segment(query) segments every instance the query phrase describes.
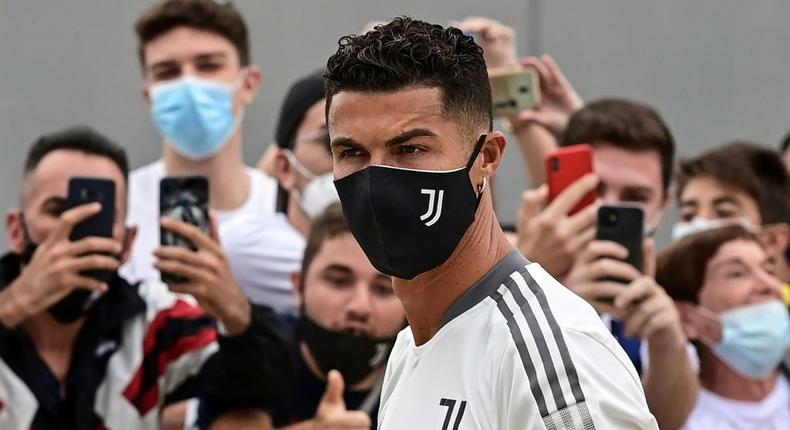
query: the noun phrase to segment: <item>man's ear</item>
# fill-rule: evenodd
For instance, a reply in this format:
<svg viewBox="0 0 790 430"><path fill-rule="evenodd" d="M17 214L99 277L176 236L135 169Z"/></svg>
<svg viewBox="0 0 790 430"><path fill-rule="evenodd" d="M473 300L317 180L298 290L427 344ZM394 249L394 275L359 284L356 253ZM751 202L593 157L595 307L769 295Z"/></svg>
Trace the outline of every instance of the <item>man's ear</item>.
<svg viewBox="0 0 790 430"><path fill-rule="evenodd" d="M7 239L12 252L19 255L24 253L28 245L23 223L23 218L21 210L17 208L14 208L7 211L6 216L6 229Z"/></svg>
<svg viewBox="0 0 790 430"><path fill-rule="evenodd" d="M292 191L296 185L296 171L291 164L285 154L284 150L278 148L276 155L274 157L274 176L282 187L287 191Z"/></svg>
<svg viewBox="0 0 790 430"><path fill-rule="evenodd" d="M485 176L489 178L493 177L497 171L503 159L504 153L507 143L505 136L500 131L493 131L495 132L488 133L484 144L478 157Z"/></svg>
<svg viewBox="0 0 790 430"><path fill-rule="evenodd" d="M146 104L146 106L150 108L152 102L151 97L150 91L150 87L147 83L143 83L140 90L144 101Z"/></svg>
<svg viewBox="0 0 790 430"><path fill-rule="evenodd" d="M304 307L304 293L302 283L301 284L302 279L301 272L298 270L292 272L290 276L293 288L292 290L297 300L298 305L300 309Z"/></svg>
<svg viewBox="0 0 790 430"><path fill-rule="evenodd" d="M255 65L250 65L246 67L240 86L239 93L240 100L242 107L246 107L253 102L262 84L263 74L260 68Z"/></svg>
<svg viewBox="0 0 790 430"><path fill-rule="evenodd" d="M131 256L133 246L138 230L137 225L126 227L126 233L124 237L124 242L122 245L122 250L120 258L121 263L126 263Z"/></svg>

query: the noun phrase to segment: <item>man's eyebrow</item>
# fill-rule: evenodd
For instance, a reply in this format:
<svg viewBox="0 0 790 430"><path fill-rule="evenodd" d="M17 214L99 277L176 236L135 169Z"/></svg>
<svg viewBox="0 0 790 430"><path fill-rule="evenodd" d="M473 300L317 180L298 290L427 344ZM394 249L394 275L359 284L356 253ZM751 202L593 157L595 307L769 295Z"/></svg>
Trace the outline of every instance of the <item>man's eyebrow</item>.
<svg viewBox="0 0 790 430"><path fill-rule="evenodd" d="M195 56L194 58L200 60L223 59L227 57L228 56L226 52L222 51L217 51L215 52L201 53Z"/></svg>
<svg viewBox="0 0 790 430"><path fill-rule="evenodd" d="M646 186L628 186L624 187L624 192L626 192L636 194L643 194L648 196L652 196L653 195L653 191L650 187Z"/></svg>
<svg viewBox="0 0 790 430"><path fill-rule="evenodd" d="M695 198L692 198L688 199L681 199L678 204L679 207L692 207L690 206L696 207L699 205L698 200Z"/></svg>
<svg viewBox="0 0 790 430"><path fill-rule="evenodd" d="M151 64L148 68L149 70L153 70L165 68L170 67L177 67L179 63L175 60L169 59L168 60L164 60Z"/></svg>
<svg viewBox="0 0 790 430"><path fill-rule="evenodd" d="M412 139L419 137L437 137L436 133L432 132L431 130L420 128L416 128L406 131L405 131L398 135L387 140L385 144L386 147L395 146L405 143Z"/></svg>
<svg viewBox="0 0 790 430"><path fill-rule="evenodd" d="M67 199L63 197L59 196L50 196L42 202L42 206L44 205L53 204L60 205L64 205L67 203Z"/></svg>
<svg viewBox="0 0 790 430"><path fill-rule="evenodd" d="M324 268L324 272L334 271L337 272L342 272L345 274L352 274L353 272L348 266L336 263L334 263Z"/></svg>
<svg viewBox="0 0 790 430"><path fill-rule="evenodd" d="M715 198L713 202L714 206L717 205L721 204L730 203L739 207L743 206L742 205L738 200L731 196L722 196L722 197Z"/></svg>
<svg viewBox="0 0 790 430"><path fill-rule="evenodd" d="M223 59L228 56L226 52L222 51L211 52L201 53L194 56L193 59L203 61L215 59ZM152 64L148 67L151 70L177 66L180 65L178 61L174 59L164 59L166 60L159 61Z"/></svg>
<svg viewBox="0 0 790 430"><path fill-rule="evenodd" d="M359 148L363 148L361 144L352 138L342 136L332 139L330 143L330 147L334 148L335 147L342 147L358 149Z"/></svg>

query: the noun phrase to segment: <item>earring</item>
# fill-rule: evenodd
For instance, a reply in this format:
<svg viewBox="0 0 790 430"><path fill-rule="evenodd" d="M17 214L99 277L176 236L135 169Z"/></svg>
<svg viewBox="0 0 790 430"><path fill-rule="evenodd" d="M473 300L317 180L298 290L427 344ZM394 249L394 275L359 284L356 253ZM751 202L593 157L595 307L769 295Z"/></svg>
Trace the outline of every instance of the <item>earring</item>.
<svg viewBox="0 0 790 430"><path fill-rule="evenodd" d="M478 194L482 194L486 187L487 182L486 181L487 177L483 177L483 182L478 187Z"/></svg>

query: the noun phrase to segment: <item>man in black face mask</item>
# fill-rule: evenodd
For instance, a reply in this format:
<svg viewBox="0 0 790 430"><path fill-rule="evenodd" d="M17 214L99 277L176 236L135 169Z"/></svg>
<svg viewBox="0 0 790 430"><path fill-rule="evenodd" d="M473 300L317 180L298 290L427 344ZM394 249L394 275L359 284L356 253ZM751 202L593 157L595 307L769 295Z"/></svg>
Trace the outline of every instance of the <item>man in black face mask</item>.
<svg viewBox="0 0 790 430"><path fill-rule="evenodd" d="M338 203L329 207L312 222L307 240L301 271L294 272L292 278L301 311L294 335L297 348L298 376L296 388L269 408L274 426L290 430L357 429L375 428L385 364L397 333L404 327L405 317L402 305L393 292L391 278L376 270L352 235ZM200 409L208 417L219 412L206 405ZM238 427L247 426L256 420L237 422Z"/></svg>
<svg viewBox="0 0 790 430"><path fill-rule="evenodd" d="M463 31L402 17L360 36L344 36L327 66L327 121L333 150L335 183L351 230L375 268L393 277L394 292L403 304L410 327L400 333L387 366L379 414L379 427L393 429L656 429L655 420L648 410L639 379L627 357L589 305L554 280L539 265L530 263L506 240L493 211L490 191L485 187L500 165L506 143L503 133L492 131L490 89L482 51Z"/></svg>
<svg viewBox="0 0 790 430"><path fill-rule="evenodd" d="M119 264L126 259L136 231L124 228L128 166L124 150L90 129L78 128L43 136L30 148L24 168L24 181L20 209L10 210L5 221L12 251L0 259L0 426L5 430L37 429L158 428L162 407L174 401L197 396L227 405L229 410L252 406L264 406L290 383L291 362L284 334L273 310L251 304L233 281L216 240L181 222L163 222L163 226L192 241L199 251L168 247L158 249L158 265L187 279L169 287L173 291L192 295L203 308L179 298L159 281L131 285L116 274ZM101 210L99 202L66 209L69 179L87 176L111 180L115 183L114 218L111 238L93 237L70 241L71 229ZM90 271L108 271L108 277L91 278Z"/></svg>

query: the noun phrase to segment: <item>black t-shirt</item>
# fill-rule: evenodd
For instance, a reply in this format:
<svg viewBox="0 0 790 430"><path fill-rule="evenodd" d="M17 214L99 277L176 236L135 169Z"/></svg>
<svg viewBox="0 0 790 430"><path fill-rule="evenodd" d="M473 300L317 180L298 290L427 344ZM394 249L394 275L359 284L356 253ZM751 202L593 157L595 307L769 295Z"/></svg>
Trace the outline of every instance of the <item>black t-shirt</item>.
<svg viewBox="0 0 790 430"><path fill-rule="evenodd" d="M326 383L314 375L307 366L301 355L297 353L297 379L295 389L276 402L269 408L275 428L283 427L305 421L313 418L326 388ZM365 401L370 394L371 390L359 391L352 391L347 389L344 393L344 400L348 410L357 410ZM371 414L372 429L376 429L379 403L377 398Z"/></svg>

